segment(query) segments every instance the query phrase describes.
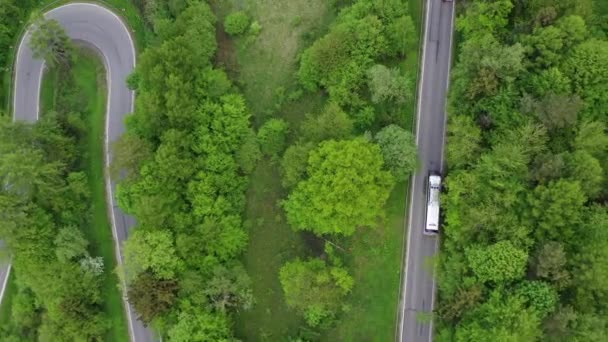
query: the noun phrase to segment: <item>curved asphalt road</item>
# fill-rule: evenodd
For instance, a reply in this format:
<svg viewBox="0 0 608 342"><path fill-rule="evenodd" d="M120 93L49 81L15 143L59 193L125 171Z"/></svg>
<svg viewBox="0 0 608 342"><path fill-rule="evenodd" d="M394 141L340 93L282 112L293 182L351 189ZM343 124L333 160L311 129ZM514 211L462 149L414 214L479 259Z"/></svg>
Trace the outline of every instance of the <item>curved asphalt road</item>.
<svg viewBox="0 0 608 342"><path fill-rule="evenodd" d="M403 342L427 342L433 340L433 322L421 319L420 314L427 314L433 312L436 287L432 267L429 263L438 250L438 237L423 234L425 222L427 178L429 172L443 173L443 156L445 129L445 108L449 79L449 71L451 60L452 35L454 23L454 2L438 0L426 0L425 23L421 75L419 87L416 135L416 142L421 163L421 167L411 178L409 209L408 234L404 276L402 287L402 297L400 303L398 333L397 340Z"/></svg>
<svg viewBox="0 0 608 342"><path fill-rule="evenodd" d="M105 148L106 152L106 167L111 159L108 146L125 131L124 117L133 111L134 101L134 93L126 87L126 78L134 68L136 57L133 41L126 26L118 16L106 8L95 4L79 3L72 3L51 10L45 14L45 18L58 20L70 37L77 42L89 46L98 52L105 64L108 93L107 103ZM36 121L38 117L40 89L44 66L44 61L33 58L33 54L28 45L32 29L28 29L19 45L15 67L14 110L14 120ZM116 256L119 263L123 262L122 243L135 223L134 219L121 212L114 197L115 182L106 175L106 188L108 201L111 205L108 211L111 218ZM127 309L130 338L132 342L145 342L154 340L152 332L144 327L124 298L124 303ZM6 267L1 267L0 272L0 283L4 284L8 273ZM0 294L0 300L4 289L3 285Z"/></svg>

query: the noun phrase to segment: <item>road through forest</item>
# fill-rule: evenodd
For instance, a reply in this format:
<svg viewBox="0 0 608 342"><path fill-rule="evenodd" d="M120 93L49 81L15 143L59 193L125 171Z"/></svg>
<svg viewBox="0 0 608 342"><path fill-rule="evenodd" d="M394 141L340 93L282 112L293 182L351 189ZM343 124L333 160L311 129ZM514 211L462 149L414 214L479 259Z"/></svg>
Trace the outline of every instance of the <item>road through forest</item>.
<svg viewBox="0 0 608 342"><path fill-rule="evenodd" d="M454 21L454 2L439 0L426 0L425 21L421 74L419 84L416 132L416 141L421 168L412 176L410 192L408 222L406 227L408 235L402 283L402 294L400 302L397 340L403 342L427 342L433 340L433 321L424 318L425 314L432 313L435 302L436 285L433 273L432 258L437 254L439 236L431 236L423 234L426 215L426 196L428 174L432 172L443 174L443 158L446 114L445 110L451 59L452 36Z"/></svg>
<svg viewBox="0 0 608 342"><path fill-rule="evenodd" d="M86 45L98 53L105 66L108 93L106 111L105 152L105 166L107 167L111 157L109 146L125 132L124 117L133 111L135 93L127 88L126 79L135 67L136 57L135 47L128 28L118 16L103 6L87 3L71 3L51 10L43 15L48 19L55 19L65 28L67 35L77 43ZM28 43L31 36L31 26L20 41L15 62L13 111L15 120L34 121L38 119L40 90L44 67L44 61L34 58ZM129 236L129 231L135 224L134 219L126 215L118 208L114 194L116 183L106 174L106 186L108 209L112 225L116 257L119 264L123 263L122 242ZM134 342L146 342L154 340L152 331L144 326L136 317L134 310L126 302L130 339ZM6 283L2 276L8 276L4 266L0 271L0 283Z"/></svg>

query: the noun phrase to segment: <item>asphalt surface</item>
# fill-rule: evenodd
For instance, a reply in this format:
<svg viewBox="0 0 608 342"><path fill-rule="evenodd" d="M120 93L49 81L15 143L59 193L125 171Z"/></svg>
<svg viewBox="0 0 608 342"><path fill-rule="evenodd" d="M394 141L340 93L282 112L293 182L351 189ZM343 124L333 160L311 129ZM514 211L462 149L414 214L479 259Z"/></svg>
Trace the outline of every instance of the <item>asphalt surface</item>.
<svg viewBox="0 0 608 342"><path fill-rule="evenodd" d="M58 20L71 38L78 43L83 44L98 52L106 68L107 76L108 100L106 110L106 137L105 141L106 159L106 167L111 159L108 146L125 132L124 117L133 111L134 101L134 93L126 87L126 79L135 66L136 55L133 41L127 28L118 16L104 7L95 4L73 3L53 9L46 13L45 18ZM32 32L28 29L19 45L15 68L14 108L14 120L36 121L39 115L39 103L40 89L44 66L43 61L35 59L28 43ZM135 222L133 218L124 214L118 207L114 196L115 182L107 176L106 184L109 207L115 245L116 257L119 263L123 263L122 243L128 236ZM128 305L127 316L131 341L138 342L154 341L153 333L139 321L133 309ZM3 284L8 273L3 266L0 270L0 284Z"/></svg>
<svg viewBox="0 0 608 342"><path fill-rule="evenodd" d="M449 77L449 70L451 58L452 35L454 22L454 3L440 0L427 0L426 5L421 76L419 85L416 139L421 167L412 177L410 192L407 248L405 261L397 340L404 342L427 342L433 340L433 322L425 319L425 315L433 311L436 287L431 259L438 251L439 236L425 235L423 231L425 226L427 179L430 172L443 174L443 157L446 115L445 108Z"/></svg>

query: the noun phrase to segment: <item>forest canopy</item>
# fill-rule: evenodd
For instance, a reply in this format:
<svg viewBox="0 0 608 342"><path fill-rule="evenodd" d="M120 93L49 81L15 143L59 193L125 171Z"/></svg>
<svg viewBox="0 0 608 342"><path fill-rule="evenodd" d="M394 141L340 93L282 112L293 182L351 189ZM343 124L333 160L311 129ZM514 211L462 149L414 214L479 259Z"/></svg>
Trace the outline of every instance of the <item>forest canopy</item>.
<svg viewBox="0 0 608 342"><path fill-rule="evenodd" d="M460 39L449 100L449 118L447 138L447 193L444 197L445 221L439 265L438 341L477 341L500 340L527 341L604 341L608 328L605 317L608 309L605 260L608 256L608 193L607 92L608 32L600 2L591 0L554 2L546 0L524 2L498 1L472 1L460 4L456 27Z"/></svg>

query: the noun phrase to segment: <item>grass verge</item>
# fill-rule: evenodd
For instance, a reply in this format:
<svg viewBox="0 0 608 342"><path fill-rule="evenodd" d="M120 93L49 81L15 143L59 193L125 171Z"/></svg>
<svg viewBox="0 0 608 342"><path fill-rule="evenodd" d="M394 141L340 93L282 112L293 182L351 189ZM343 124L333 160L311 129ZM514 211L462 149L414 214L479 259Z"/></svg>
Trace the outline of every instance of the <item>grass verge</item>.
<svg viewBox="0 0 608 342"><path fill-rule="evenodd" d="M352 249L346 259L346 267L352 272L355 282L348 312L343 315L337 325L323 336L322 341L390 341L394 339L394 330L397 314L396 314L401 276L402 250L405 222L407 182L401 182L395 186L387 203L386 210L387 217L385 223L374 229L361 229L354 235L349 243Z"/></svg>
<svg viewBox="0 0 608 342"><path fill-rule="evenodd" d="M80 168L86 173L91 193L92 205L92 214L89 225L83 229L85 236L89 242L89 251L91 255L104 257L105 270L101 292L104 296L104 310L111 322L111 327L106 337L106 341L128 341L128 332L121 294L117 286L118 278L112 271L116 266L112 233L107 213L105 188L104 167L104 147L106 99L105 69L99 57L86 49L79 49L76 61L73 65L72 72L74 79L74 85L80 97L86 99L86 103L83 118L86 125L86 133L79 141ZM52 110L56 104L56 92L59 76L55 70L50 70L44 76L41 91L41 109L46 110Z"/></svg>

